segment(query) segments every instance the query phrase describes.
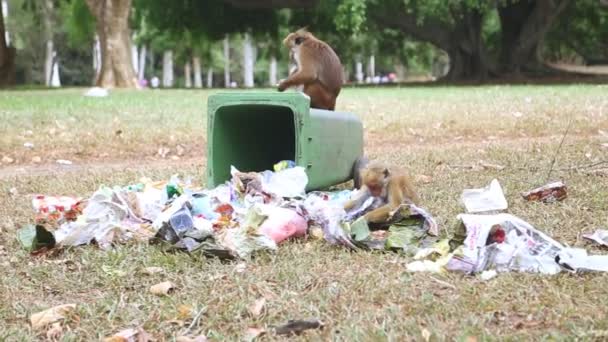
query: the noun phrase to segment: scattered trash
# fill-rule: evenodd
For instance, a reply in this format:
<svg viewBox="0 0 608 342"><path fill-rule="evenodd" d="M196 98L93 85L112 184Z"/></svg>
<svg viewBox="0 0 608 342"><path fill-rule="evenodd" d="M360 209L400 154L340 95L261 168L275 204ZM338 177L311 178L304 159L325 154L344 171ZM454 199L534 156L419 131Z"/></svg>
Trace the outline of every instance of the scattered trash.
<svg viewBox="0 0 608 342"><path fill-rule="evenodd" d="M30 319L32 328L36 330L43 328L51 324L65 319L69 315L76 310L76 304L64 304L31 315Z"/></svg>
<svg viewBox="0 0 608 342"><path fill-rule="evenodd" d="M557 263L565 269L572 272L591 271L595 271L608 272L608 255L588 255L584 249L576 248L566 248L558 254L555 260Z"/></svg>
<svg viewBox="0 0 608 342"><path fill-rule="evenodd" d="M24 147L28 149L32 149L34 148L34 144L30 142L26 142L25 144L24 142Z"/></svg>
<svg viewBox="0 0 608 342"><path fill-rule="evenodd" d="M147 342L153 340L151 336L142 328L130 328L121 331L110 337L104 339L104 342Z"/></svg>
<svg viewBox="0 0 608 342"><path fill-rule="evenodd" d="M468 213L473 213L504 210L508 208L508 204L505 197L502 189L497 179L493 179L489 185L484 188L478 189L468 189L464 190L461 196L461 200L464 204Z"/></svg>
<svg viewBox="0 0 608 342"><path fill-rule="evenodd" d="M39 225L27 225L17 231L17 238L24 249L31 252L44 248L50 248L54 247L56 243L55 238L52 233L47 231L43 226Z"/></svg>
<svg viewBox="0 0 608 342"><path fill-rule="evenodd" d="M82 199L78 198L63 196L53 196L35 195L32 200L32 205L36 213L36 223L41 224L59 225L68 221L75 221L78 216L82 213L83 207L83 203Z"/></svg>
<svg viewBox="0 0 608 342"><path fill-rule="evenodd" d="M296 212L293 210L277 207L266 206L265 212L269 217L259 226L259 231L274 240L275 243L279 243L291 237L301 237L306 235L308 226L306 220Z"/></svg>
<svg viewBox="0 0 608 342"><path fill-rule="evenodd" d="M557 201L561 201L567 197L567 189L566 185L562 181L558 181L546 185L529 191L522 194L523 198L529 201L541 201L547 203L551 203Z"/></svg>
<svg viewBox="0 0 608 342"><path fill-rule="evenodd" d="M487 271L483 271L480 276L480 279L484 281L487 281L497 276L497 272L494 270L485 270Z"/></svg>
<svg viewBox="0 0 608 342"><path fill-rule="evenodd" d="M169 294L174 290L175 286L172 282L168 281L166 281L161 283L154 285L150 287L150 292L153 294L161 296L163 295L167 295Z"/></svg>
<svg viewBox="0 0 608 342"><path fill-rule="evenodd" d="M294 161L288 160L283 160L273 166L274 171L277 172L290 168L292 168L296 166L296 164Z"/></svg>
<svg viewBox="0 0 608 342"><path fill-rule="evenodd" d="M56 160L57 164L64 165L71 165L73 164L72 161L68 160L58 159L60 160Z"/></svg>
<svg viewBox="0 0 608 342"><path fill-rule="evenodd" d="M99 87L95 87L91 88L84 93L84 96L91 97L105 97L109 95L109 91L107 89Z"/></svg>
<svg viewBox="0 0 608 342"><path fill-rule="evenodd" d="M284 325L275 328L275 333L278 335L291 335L293 334L298 335L307 330L316 329L321 329L325 326L322 322L316 319L311 319L309 320L290 320Z"/></svg>
<svg viewBox="0 0 608 342"><path fill-rule="evenodd" d="M585 238L595 242L600 245L604 246L608 246L608 230L603 229L599 229L594 232L595 233L589 234L582 234L583 238Z"/></svg>
<svg viewBox="0 0 608 342"><path fill-rule="evenodd" d="M46 333L47 340L55 341L60 340L63 334L63 328L60 321L55 323L54 322Z"/></svg>

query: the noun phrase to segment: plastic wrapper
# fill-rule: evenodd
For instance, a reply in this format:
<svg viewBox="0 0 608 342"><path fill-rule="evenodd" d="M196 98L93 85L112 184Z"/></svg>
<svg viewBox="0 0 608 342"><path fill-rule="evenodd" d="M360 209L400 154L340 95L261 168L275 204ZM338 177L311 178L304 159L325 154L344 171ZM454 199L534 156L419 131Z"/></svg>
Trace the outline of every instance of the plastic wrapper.
<svg viewBox="0 0 608 342"><path fill-rule="evenodd" d="M505 210L509 207L502 189L498 180L494 179L489 185L484 188L478 189L468 189L464 190L461 196L461 201L463 202L468 213L474 213Z"/></svg>
<svg viewBox="0 0 608 342"><path fill-rule="evenodd" d="M554 182L543 186L529 191L522 194L523 198L529 201L541 201L547 203L564 200L567 196L567 189L566 185L562 182Z"/></svg>

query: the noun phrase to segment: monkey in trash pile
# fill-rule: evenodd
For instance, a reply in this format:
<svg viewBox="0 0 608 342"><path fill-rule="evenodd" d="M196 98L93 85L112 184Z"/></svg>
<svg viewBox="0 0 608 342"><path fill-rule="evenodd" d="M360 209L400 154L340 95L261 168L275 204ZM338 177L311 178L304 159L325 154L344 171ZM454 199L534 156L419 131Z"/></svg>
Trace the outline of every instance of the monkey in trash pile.
<svg viewBox="0 0 608 342"><path fill-rule="evenodd" d="M347 212L356 206L362 205L369 197L381 198L383 205L365 214L364 217L369 223L383 223L387 221L391 212L402 204L407 203L419 204L419 198L413 185L410 179L406 173L395 169L391 170L383 164L376 162L368 163L366 159L364 160L359 159L355 164L355 168L359 168L355 173L355 182L361 185L360 191L357 197L345 203L344 208Z"/></svg>
<svg viewBox="0 0 608 342"><path fill-rule="evenodd" d="M335 110L336 99L340 92L344 81L343 69L339 58L331 47L326 43L318 39L304 28L291 33L284 39L283 43L290 51L290 57L296 66L290 73L287 79L281 81L278 86L278 90L282 92L291 87L302 86L302 91L311 98L311 108L331 110Z"/></svg>

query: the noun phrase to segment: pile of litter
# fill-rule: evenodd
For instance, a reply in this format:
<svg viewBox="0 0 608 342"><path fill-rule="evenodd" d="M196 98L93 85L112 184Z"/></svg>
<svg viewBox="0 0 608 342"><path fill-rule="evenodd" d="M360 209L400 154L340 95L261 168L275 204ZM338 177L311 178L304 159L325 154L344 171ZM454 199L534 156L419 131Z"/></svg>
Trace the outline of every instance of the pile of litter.
<svg viewBox="0 0 608 342"><path fill-rule="evenodd" d="M162 243L170 248L222 258L247 258L261 250L277 250L277 245L288 239L310 235L322 237L328 242L350 248L400 250L412 253L423 243L430 244L438 234L437 224L425 210L412 205L404 205L394 212L391 219L379 233L371 231L361 216L378 204L371 199L352 212L346 213L343 208L344 203L354 195L354 191L318 192L304 193L308 179L303 167L296 167L292 162L282 162L275 165L275 172L270 171L245 173L232 168L230 181L213 189L197 188L175 176L167 182L154 182L143 178L140 183L124 187L101 186L89 199L65 197L35 196L32 203L36 213L36 222L19 230L19 240L25 248L32 252L59 247L77 246L94 243L104 250L115 244L136 240Z"/></svg>
<svg viewBox="0 0 608 342"><path fill-rule="evenodd" d="M555 274L563 270L574 271L589 270L608 271L608 256L588 256L585 250L565 247L520 218L502 212L509 207L497 179L486 188L465 190L461 198L468 213L459 215L460 227L451 238L439 239L439 227L431 215L424 209L412 204L404 204L392 212L388 221L381 225L369 225L362 216L383 203L371 197L358 208L346 213L342 205L359 191L344 190L331 192L304 192L308 181L304 168L287 161L275 164L275 171L243 172L231 167L231 180L213 189L198 188L176 176L165 182L154 182L143 178L140 183L124 187L101 186L89 199L65 197L34 196L33 201L37 223L21 228L18 239L29 252L94 243L105 250L116 244L135 240L161 243L169 248L227 259L248 258L260 251L273 251L286 240L310 235L324 239L331 244L357 249L396 251L414 258L407 266L409 272L426 271L434 272L457 271L472 274L488 271L492 273L513 271ZM560 182L523 195L525 199L549 202L566 199L566 187ZM600 242L607 237L599 233L589 238Z"/></svg>

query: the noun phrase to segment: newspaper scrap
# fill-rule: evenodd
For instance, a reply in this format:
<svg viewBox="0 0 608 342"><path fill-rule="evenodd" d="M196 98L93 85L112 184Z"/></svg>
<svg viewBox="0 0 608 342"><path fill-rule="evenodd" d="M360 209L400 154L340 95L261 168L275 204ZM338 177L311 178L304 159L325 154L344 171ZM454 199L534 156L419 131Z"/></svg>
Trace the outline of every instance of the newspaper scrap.
<svg viewBox="0 0 608 342"><path fill-rule="evenodd" d="M461 195L461 199L468 213L473 213L504 210L509 207L500 184L497 179L493 179L489 185L484 188L476 189L465 189Z"/></svg>
<svg viewBox="0 0 608 342"><path fill-rule="evenodd" d="M510 214L483 215L477 214L462 214L457 217L462 221L461 231L456 233L449 245L458 245L450 251L440 250L444 254L433 261L425 260L417 260L407 265L408 271L428 271L433 272L458 271L470 274L483 273L489 270L494 270L499 273L513 271L554 275L564 270L572 272L589 271L608 271L608 255L588 255L585 250L566 247L521 219Z"/></svg>
<svg viewBox="0 0 608 342"><path fill-rule="evenodd" d="M564 200L567 196L567 187L563 182L559 181L558 182L554 182L538 188L529 191L522 194L523 198L529 201L541 201L545 203L551 203Z"/></svg>
<svg viewBox="0 0 608 342"><path fill-rule="evenodd" d="M608 246L608 230L603 229L599 229L594 232L595 233L589 234L583 234L582 237L595 242L600 245L604 246Z"/></svg>

